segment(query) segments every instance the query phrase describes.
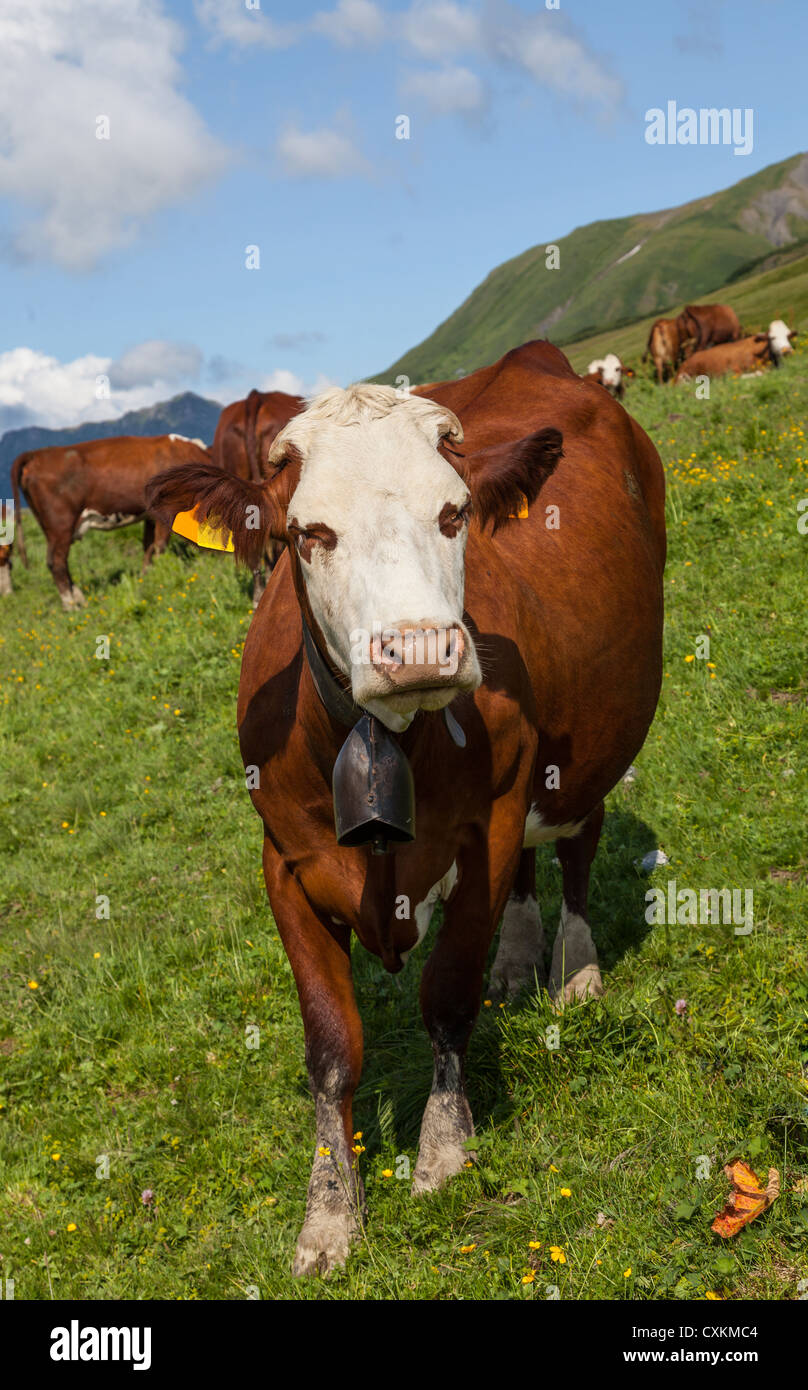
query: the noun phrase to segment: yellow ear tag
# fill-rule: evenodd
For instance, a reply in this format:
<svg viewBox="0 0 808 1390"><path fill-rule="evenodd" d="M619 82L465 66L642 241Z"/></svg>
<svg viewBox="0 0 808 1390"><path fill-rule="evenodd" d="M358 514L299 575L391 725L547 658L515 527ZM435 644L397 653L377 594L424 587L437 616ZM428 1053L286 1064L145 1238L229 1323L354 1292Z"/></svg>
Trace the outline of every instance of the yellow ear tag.
<svg viewBox="0 0 808 1390"><path fill-rule="evenodd" d="M234 552L234 547L231 533L222 529L211 527L197 518L197 508L192 511L179 512L175 517L172 528L175 533L188 539L201 547L228 552Z"/></svg>
<svg viewBox="0 0 808 1390"><path fill-rule="evenodd" d="M514 514L509 514L509 519L526 519L529 515L529 511L527 497L523 494L520 493L520 500L518 513Z"/></svg>

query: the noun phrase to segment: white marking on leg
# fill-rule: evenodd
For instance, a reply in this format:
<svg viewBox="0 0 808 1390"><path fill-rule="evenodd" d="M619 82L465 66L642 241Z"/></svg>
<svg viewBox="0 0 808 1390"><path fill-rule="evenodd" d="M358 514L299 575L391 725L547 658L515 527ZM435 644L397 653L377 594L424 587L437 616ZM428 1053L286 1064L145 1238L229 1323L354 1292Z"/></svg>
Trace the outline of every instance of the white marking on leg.
<svg viewBox="0 0 808 1390"><path fill-rule="evenodd" d="M415 906L414 917L417 933L417 937L412 946L405 951L400 952L400 956L403 962L407 961L411 952L419 945L428 931L435 906L438 900L445 901L451 895L458 878L457 865L455 860L445 875L429 891L425 900Z"/></svg>
<svg viewBox="0 0 808 1390"><path fill-rule="evenodd" d="M525 823L523 843L523 848L532 848L544 843L560 838L571 838L578 834L585 821L571 822L556 826L547 823L541 813L536 808L531 807Z"/></svg>

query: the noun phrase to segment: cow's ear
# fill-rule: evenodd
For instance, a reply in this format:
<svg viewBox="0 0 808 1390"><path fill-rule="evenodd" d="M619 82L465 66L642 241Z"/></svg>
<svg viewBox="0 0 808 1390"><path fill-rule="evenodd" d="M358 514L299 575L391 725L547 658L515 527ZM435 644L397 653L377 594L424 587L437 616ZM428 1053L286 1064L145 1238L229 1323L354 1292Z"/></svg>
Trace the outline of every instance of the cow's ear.
<svg viewBox="0 0 808 1390"><path fill-rule="evenodd" d="M789 335L789 339L795 339L798 335L797 330L789 330L788 337Z"/></svg>
<svg viewBox="0 0 808 1390"><path fill-rule="evenodd" d="M146 502L149 513L170 527L179 512L194 511L197 520L214 530L230 534L236 559L254 568L260 564L268 537L285 533L285 506L280 513L280 504L269 486L244 480L215 465L185 464L161 473L146 484Z"/></svg>
<svg viewBox="0 0 808 1390"><path fill-rule="evenodd" d="M527 503L528 507L534 502L543 484L556 467L563 454L563 440L561 431L549 426L514 442L496 445L462 459L462 473L471 493L475 518L482 527L492 522L492 533L513 516L518 516Z"/></svg>
<svg viewBox="0 0 808 1390"><path fill-rule="evenodd" d="M759 333L754 336L754 341L759 342L768 341L768 333Z"/></svg>

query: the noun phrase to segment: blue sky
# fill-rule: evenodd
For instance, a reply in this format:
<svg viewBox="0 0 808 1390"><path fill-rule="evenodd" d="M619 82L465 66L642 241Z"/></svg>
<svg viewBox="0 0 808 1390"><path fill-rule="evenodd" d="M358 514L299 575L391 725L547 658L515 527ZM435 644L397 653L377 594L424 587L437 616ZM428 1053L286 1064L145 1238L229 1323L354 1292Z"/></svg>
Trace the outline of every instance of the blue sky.
<svg viewBox="0 0 808 1390"><path fill-rule="evenodd" d="M235 0L5 0L0 11L0 306L0 429L33 422L60 425L110 416L188 388L226 402L255 385L308 389L327 380L342 383L381 370L435 327L502 260L592 220L672 206L730 184L806 147L803 101L808 8L804 0L619 0L561 0L557 11L540 0L321 0L320 4ZM754 108L754 150L741 158L728 146L649 146L645 141L645 111L673 99L680 105ZM245 269L245 247L260 247L260 270ZM395 139L395 120L409 116L410 139ZM109 140L96 139L98 117L109 119ZM95 382L107 374L111 395L98 399Z"/></svg>

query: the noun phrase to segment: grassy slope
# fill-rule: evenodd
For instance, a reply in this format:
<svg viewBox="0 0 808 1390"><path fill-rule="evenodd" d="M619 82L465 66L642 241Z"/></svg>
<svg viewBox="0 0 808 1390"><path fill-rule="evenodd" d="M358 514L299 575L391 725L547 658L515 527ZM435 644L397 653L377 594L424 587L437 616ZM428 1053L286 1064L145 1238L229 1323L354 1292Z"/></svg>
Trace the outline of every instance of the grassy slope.
<svg viewBox="0 0 808 1390"><path fill-rule="evenodd" d="M566 1011L558 1051L545 1048L546 1028L558 1021L543 1000L481 1013L468 1066L481 1160L434 1198L412 1200L406 1182L383 1176L401 1154L413 1159L432 1066L416 998L425 945L394 979L357 947L358 992L366 1029L366 1065L356 1111L369 1208L367 1238L343 1274L297 1285L287 1272L303 1210L314 1133L295 988L262 891L259 824L244 789L234 726L239 649L250 618L246 581L205 554L167 554L140 583L137 533L88 537L75 551L75 573L91 599L84 614L62 615L31 525L32 567L2 610L0 725L6 803L0 837L0 1254L19 1298L243 1298L252 1286L264 1297L543 1298L554 1284L563 1298L791 1298L808 1271L808 983L805 972L806 697L803 605L806 545L796 526L796 500L807 494L805 357L802 353L775 377L715 385L710 403L637 382L630 404L655 437L668 470L670 550L664 692L634 783L611 793L590 902L606 974L606 999ZM651 882L754 888L756 928L747 938L722 925L647 927L637 857L659 845L672 860ZM781 1170L784 1193L772 1210L727 1244L708 1229L728 1190L720 1165L738 1153ZM561 898L551 847L539 852L538 889L552 939ZM714 668L686 659L709 630ZM95 659L97 634L111 634L111 661ZM96 894L110 895L110 920L96 919ZM261 1048L245 1048L245 1027L260 1025ZM110 1179L95 1176L102 1154L110 1155ZM709 1177L696 1178L699 1155L709 1157Z"/></svg>
<svg viewBox="0 0 808 1390"><path fill-rule="evenodd" d="M591 223L560 239L560 269L547 270L544 242L496 268L466 301L422 343L408 351L376 380L389 381L403 373L415 382L443 379L494 360L511 347L536 336L548 336L561 346L592 333L594 325L618 325L645 314L655 317L675 303L693 301L773 249L763 235L744 230L737 220L745 207L778 186L802 156L798 155L765 169L727 189L672 210ZM791 221L794 236L805 236L808 224L796 217ZM620 264L616 263L641 242L643 249Z"/></svg>
<svg viewBox="0 0 808 1390"><path fill-rule="evenodd" d="M804 330L808 323L808 256L804 255L770 270L758 272L700 297L702 303L728 302L736 309L744 329L753 332L765 328L775 318L780 317ZM611 351L616 351L624 362L642 371L640 360L645 349L650 329L656 315L621 328L602 332L568 346L564 350L576 371L583 371L590 360ZM653 369L649 362L644 370L649 374Z"/></svg>

